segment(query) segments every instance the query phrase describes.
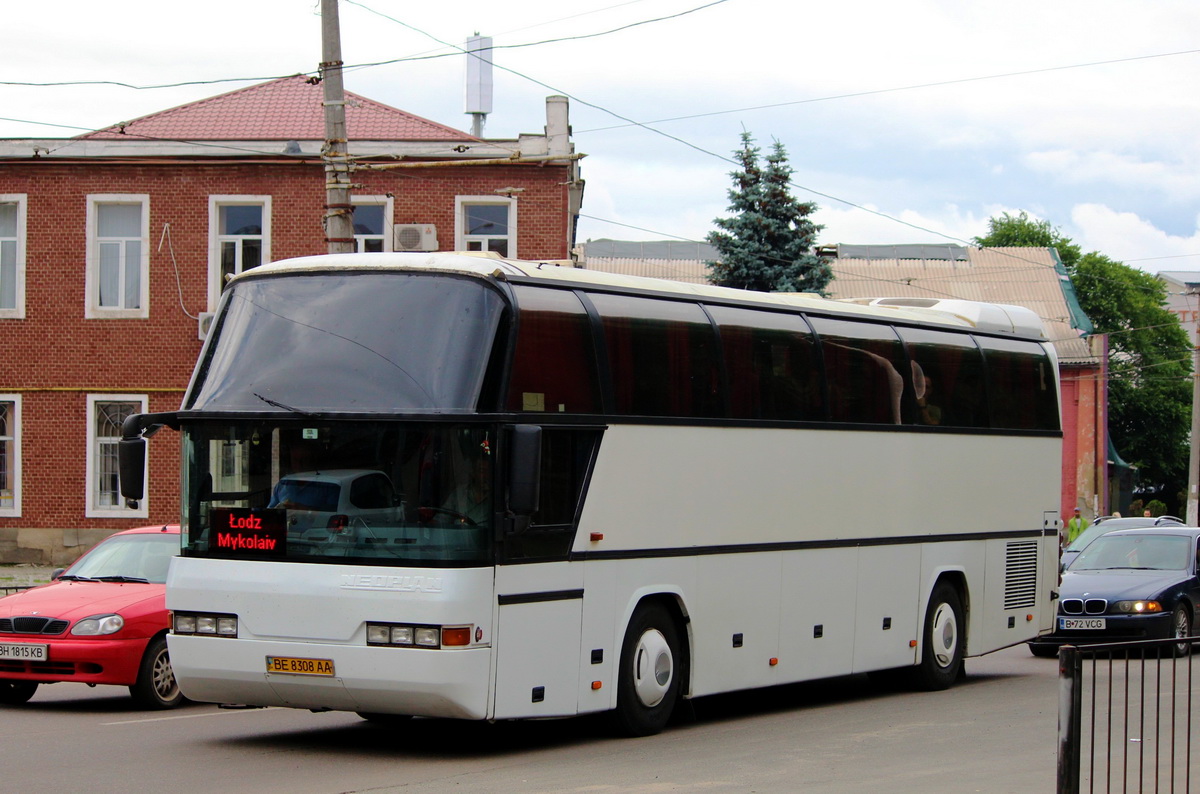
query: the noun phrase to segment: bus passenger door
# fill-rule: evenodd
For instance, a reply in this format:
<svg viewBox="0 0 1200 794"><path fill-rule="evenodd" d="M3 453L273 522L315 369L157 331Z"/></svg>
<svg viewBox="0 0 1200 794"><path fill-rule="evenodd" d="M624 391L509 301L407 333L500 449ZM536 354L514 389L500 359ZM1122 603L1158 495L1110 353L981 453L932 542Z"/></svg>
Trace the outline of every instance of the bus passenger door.
<svg viewBox="0 0 1200 794"><path fill-rule="evenodd" d="M545 563L528 565L502 566L497 569L498 627L493 639L496 668L493 718L500 719L571 715L577 713L579 664L583 595L580 566L571 567L568 563Z"/></svg>

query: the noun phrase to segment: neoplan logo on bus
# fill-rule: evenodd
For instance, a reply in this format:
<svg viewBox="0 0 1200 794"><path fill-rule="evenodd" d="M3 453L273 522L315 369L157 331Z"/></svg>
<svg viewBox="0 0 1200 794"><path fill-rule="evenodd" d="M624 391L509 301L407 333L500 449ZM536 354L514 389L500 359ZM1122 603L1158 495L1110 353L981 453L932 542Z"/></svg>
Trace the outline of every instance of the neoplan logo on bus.
<svg viewBox="0 0 1200 794"><path fill-rule="evenodd" d="M287 549L286 512L278 509L212 508L211 513L211 549L231 556L280 557L285 556Z"/></svg>

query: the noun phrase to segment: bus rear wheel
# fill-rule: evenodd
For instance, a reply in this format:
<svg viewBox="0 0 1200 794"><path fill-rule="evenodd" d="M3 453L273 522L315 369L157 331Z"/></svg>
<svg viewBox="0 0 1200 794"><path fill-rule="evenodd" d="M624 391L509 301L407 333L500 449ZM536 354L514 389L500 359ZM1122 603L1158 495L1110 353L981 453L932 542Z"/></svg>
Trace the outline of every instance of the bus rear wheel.
<svg viewBox="0 0 1200 794"><path fill-rule="evenodd" d="M938 583L931 593L924 624L921 662L912 671L913 684L919 689L930 691L943 690L949 687L959 675L962 669L965 646L965 624L960 596L957 589L945 581Z"/></svg>
<svg viewBox="0 0 1200 794"><path fill-rule="evenodd" d="M612 715L613 726L622 734L629 736L647 736L661 732L670 718L679 695L682 677L686 667L681 650L678 627L668 610L660 604L653 603L636 610L626 632L619 661L617 705Z"/></svg>

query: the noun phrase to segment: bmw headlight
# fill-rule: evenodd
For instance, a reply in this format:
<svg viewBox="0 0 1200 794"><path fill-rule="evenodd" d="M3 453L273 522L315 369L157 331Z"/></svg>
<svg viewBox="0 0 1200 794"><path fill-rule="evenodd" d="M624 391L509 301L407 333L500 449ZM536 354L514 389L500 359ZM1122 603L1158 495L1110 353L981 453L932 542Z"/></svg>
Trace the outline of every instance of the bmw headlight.
<svg viewBox="0 0 1200 794"><path fill-rule="evenodd" d="M1159 613L1163 611L1163 607L1161 603L1153 600L1138 600L1136 601L1128 600L1126 601L1119 601L1115 605L1117 611L1124 614L1148 614Z"/></svg>
<svg viewBox="0 0 1200 794"><path fill-rule="evenodd" d="M114 614L94 616L78 621L72 629L71 634L84 636L109 635L119 631L124 625L124 620L120 615Z"/></svg>

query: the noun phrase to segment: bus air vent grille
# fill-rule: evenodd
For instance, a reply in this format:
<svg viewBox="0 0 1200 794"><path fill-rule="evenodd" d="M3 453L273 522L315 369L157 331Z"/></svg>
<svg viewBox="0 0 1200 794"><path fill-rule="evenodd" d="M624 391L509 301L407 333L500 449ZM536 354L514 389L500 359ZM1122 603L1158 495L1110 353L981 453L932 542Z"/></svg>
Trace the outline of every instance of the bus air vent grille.
<svg viewBox="0 0 1200 794"><path fill-rule="evenodd" d="M1008 542L1006 550L1004 609L1030 608L1036 605L1038 549L1037 541Z"/></svg>

